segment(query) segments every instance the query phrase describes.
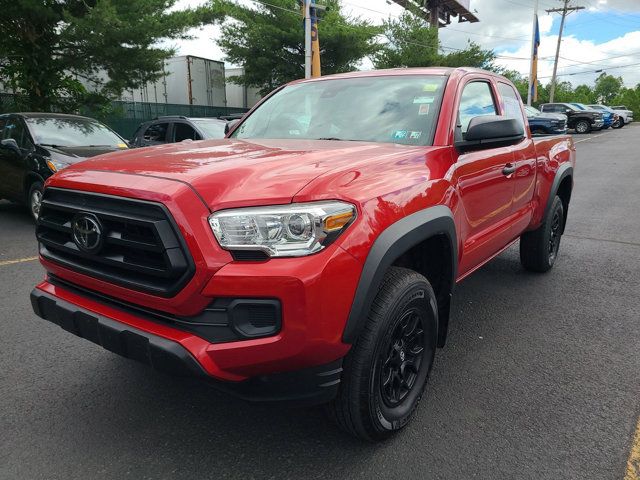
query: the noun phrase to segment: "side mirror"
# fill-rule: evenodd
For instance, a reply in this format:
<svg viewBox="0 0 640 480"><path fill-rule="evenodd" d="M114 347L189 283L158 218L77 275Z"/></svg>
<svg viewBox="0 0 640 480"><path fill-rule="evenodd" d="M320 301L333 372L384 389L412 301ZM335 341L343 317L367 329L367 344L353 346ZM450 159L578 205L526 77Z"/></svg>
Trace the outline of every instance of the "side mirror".
<svg viewBox="0 0 640 480"><path fill-rule="evenodd" d="M493 148L503 146L513 145L520 142L525 137L523 125L517 119L506 118L502 116L488 115L471 118L470 122L466 133L463 140L455 142L455 147L462 151L477 148Z"/></svg>
<svg viewBox="0 0 640 480"><path fill-rule="evenodd" d="M225 135L227 135L240 121L240 119L236 119L228 122L227 123L225 126Z"/></svg>
<svg viewBox="0 0 640 480"><path fill-rule="evenodd" d="M12 151L16 153L21 153L20 149L15 139L11 138L7 139L5 139L0 142L0 145L4 148Z"/></svg>

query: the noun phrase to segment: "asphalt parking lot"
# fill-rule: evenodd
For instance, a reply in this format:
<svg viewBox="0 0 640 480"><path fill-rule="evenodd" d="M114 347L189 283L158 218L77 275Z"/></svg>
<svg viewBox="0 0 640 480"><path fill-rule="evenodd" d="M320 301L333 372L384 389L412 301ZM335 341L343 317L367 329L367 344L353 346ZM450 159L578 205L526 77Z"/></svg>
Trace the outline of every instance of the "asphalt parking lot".
<svg viewBox="0 0 640 480"><path fill-rule="evenodd" d="M343 435L317 410L297 410L253 406L228 397L197 381L168 377L121 358L34 316L28 294L44 273L34 257L36 252L32 223L23 208L0 202L0 479L316 478L539 479L624 479L640 411L640 124L617 130L577 136L578 162L567 230L555 268L547 275L528 274L519 265L517 244L458 286L455 297L448 345L438 352L428 390L411 426L392 440L378 445L364 444Z"/></svg>

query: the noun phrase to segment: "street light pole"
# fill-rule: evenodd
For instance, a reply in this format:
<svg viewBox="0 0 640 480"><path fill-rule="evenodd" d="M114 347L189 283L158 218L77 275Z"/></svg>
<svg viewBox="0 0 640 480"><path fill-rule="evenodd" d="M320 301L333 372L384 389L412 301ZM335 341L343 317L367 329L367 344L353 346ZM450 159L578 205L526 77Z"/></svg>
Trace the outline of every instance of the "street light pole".
<svg viewBox="0 0 640 480"><path fill-rule="evenodd" d="M304 15L305 37L305 78L311 78L312 54L311 29L311 15L310 8L311 0L303 0Z"/></svg>

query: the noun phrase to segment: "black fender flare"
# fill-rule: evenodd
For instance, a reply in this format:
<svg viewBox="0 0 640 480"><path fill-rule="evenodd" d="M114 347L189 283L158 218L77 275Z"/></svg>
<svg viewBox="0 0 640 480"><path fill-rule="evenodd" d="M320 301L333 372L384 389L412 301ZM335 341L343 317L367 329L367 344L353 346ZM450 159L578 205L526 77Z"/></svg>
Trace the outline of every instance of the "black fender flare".
<svg viewBox="0 0 640 480"><path fill-rule="evenodd" d="M354 343L365 323L367 315L388 269L396 259L416 245L434 236L444 234L450 242L451 261L451 292L454 286L457 272L457 237L453 215L450 209L443 205L438 205L414 213L392 224L381 233L375 241L366 258L342 337L345 343ZM445 310L448 315L448 301Z"/></svg>
<svg viewBox="0 0 640 480"><path fill-rule="evenodd" d="M543 221L546 219L553 203L553 201L559 190L560 185L565 178L570 177L572 182L572 190L573 188L573 167L571 163L567 162L560 165L557 171L555 176L548 196L547 201L544 212ZM565 211L564 215L564 219L563 232L566 222L568 211Z"/></svg>

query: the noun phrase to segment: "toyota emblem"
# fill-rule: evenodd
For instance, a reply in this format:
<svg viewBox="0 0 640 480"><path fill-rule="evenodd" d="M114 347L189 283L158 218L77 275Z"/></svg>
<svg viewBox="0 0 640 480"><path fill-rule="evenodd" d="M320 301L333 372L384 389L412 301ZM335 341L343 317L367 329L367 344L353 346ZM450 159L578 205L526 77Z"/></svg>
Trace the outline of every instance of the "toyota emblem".
<svg viewBox="0 0 640 480"><path fill-rule="evenodd" d="M97 253L102 246L103 240L103 229L101 224L97 217L94 215L86 213L80 213L74 217L72 224L72 233L74 242L81 251L88 253Z"/></svg>

